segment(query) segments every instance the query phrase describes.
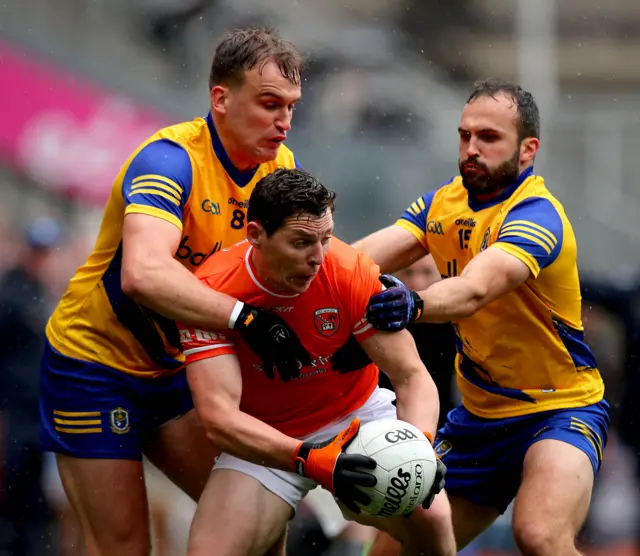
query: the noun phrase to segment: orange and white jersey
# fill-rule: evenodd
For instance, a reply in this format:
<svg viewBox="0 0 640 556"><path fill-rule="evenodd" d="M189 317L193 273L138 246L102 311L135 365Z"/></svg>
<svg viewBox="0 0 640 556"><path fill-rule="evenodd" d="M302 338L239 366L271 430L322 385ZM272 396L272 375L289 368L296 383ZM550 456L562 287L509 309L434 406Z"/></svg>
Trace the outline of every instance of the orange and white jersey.
<svg viewBox="0 0 640 556"><path fill-rule="evenodd" d="M379 281L379 268L366 255L333 238L330 247L318 274L303 294L286 294L273 291L260 281L251 260L253 247L245 241L212 256L197 270L196 275L212 289L228 294L242 301L278 313L294 331L311 356L312 365L301 368L301 377L284 383L276 372L272 380L263 373L261 360L245 343L236 331L217 332L193 329L180 325L180 333L187 364L200 360L231 353L238 357L242 371L243 387L240 409L292 437L303 437L341 418L362 406L377 387L379 369L372 363L360 371L342 374L331 369L330 356L353 335L359 340L369 338L376 332L364 317L369 297L383 289Z"/></svg>

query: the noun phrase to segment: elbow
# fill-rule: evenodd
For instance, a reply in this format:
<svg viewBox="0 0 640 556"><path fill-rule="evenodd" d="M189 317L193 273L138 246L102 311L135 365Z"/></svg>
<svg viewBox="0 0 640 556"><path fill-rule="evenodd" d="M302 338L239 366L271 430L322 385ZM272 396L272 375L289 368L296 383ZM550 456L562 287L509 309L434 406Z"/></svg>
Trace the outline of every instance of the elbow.
<svg viewBox="0 0 640 556"><path fill-rule="evenodd" d="M487 304L489 297L489 293L488 288L480 284L469 283L469 294L466 301L460 308L458 312L457 318L465 318L470 317Z"/></svg>
<svg viewBox="0 0 640 556"><path fill-rule="evenodd" d="M153 297L153 276L156 274L149 264L142 263L137 261L133 264L126 264L123 260L123 265L121 271L121 288L124 294L137 301L141 301L149 297Z"/></svg>
<svg viewBox="0 0 640 556"><path fill-rule="evenodd" d="M219 449L223 451L226 450L228 425L228 419L224 417L224 412L218 411L209 411L204 415L200 415L200 420L204 427L206 435L210 442Z"/></svg>

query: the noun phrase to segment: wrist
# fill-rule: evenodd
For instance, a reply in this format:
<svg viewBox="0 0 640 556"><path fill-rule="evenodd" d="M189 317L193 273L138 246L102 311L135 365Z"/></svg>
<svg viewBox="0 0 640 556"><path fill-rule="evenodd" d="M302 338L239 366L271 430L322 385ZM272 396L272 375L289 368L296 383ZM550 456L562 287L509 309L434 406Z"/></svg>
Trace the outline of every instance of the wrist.
<svg viewBox="0 0 640 556"><path fill-rule="evenodd" d="M300 442L296 448L293 457L293 463L295 471L299 476L307 477L306 470L306 466L307 460L311 447L311 443L305 442Z"/></svg>
<svg viewBox="0 0 640 556"><path fill-rule="evenodd" d="M237 321L243 309L245 304L241 301L237 301L234 306L231 312L228 322L228 329L234 329Z"/></svg>
<svg viewBox="0 0 640 556"><path fill-rule="evenodd" d="M423 314L424 310L424 302L419 293L412 290L411 293L413 303L413 307L411 312L410 319L411 322L419 321Z"/></svg>

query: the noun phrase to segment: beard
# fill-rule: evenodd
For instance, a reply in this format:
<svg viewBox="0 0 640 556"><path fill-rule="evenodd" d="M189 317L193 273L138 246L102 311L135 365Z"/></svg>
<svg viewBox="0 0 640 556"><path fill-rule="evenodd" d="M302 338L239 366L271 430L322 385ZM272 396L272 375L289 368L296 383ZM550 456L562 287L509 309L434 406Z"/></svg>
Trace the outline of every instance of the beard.
<svg viewBox="0 0 640 556"><path fill-rule="evenodd" d="M494 169L490 169L486 164L480 162L476 159L472 158L459 162L459 168L463 185L470 193L483 195L495 193L508 187L516 181L519 175L519 158L520 152L518 147L514 152L510 158L503 162ZM476 168L472 171L464 167L472 163Z"/></svg>

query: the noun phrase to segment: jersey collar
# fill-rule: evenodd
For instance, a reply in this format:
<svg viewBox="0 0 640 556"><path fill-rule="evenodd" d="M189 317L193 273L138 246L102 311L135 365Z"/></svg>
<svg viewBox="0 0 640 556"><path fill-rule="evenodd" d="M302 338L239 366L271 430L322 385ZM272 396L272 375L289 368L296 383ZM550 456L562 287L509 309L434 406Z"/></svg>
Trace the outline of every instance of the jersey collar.
<svg viewBox="0 0 640 556"><path fill-rule="evenodd" d="M212 146L215 154L227 173L238 187L242 188L248 184L253 178L259 166L249 170L243 171L239 170L233 163L227 154L213 123L211 112L205 117L210 133L212 142Z"/></svg>
<svg viewBox="0 0 640 556"><path fill-rule="evenodd" d="M288 294L278 293L271 290L261 283L258 277L253 264L251 260L251 254L253 250L253 246L249 246L246 252L245 257L245 266L248 273L251 279L256 286L266 293L279 298L288 298L288 299L297 297L299 295L298 293Z"/></svg>
<svg viewBox="0 0 640 556"><path fill-rule="evenodd" d="M483 202L479 201L473 197L469 191L468 196L468 206L475 212L497 205L510 197L520 186L528 178L533 175L533 165L522 172L514 183L495 197Z"/></svg>

